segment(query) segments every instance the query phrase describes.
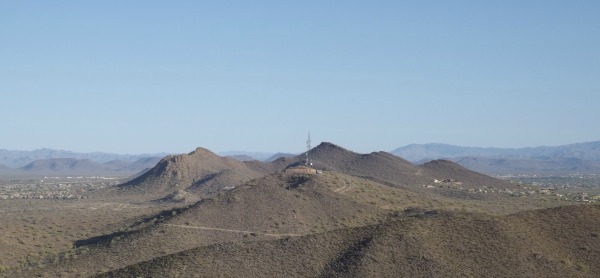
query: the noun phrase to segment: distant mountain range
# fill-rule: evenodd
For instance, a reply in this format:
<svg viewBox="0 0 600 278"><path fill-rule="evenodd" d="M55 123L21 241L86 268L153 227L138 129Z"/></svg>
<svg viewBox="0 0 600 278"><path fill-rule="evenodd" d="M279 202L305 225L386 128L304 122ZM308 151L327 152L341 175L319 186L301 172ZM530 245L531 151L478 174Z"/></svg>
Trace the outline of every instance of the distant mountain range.
<svg viewBox="0 0 600 278"><path fill-rule="evenodd" d="M395 149L392 153L403 158L415 163L421 163L436 159L448 159L472 170L492 174L519 173L536 173L540 174L547 173L600 173L600 141L588 142L551 147L545 146L527 148L491 148L467 147L444 144L414 144Z"/></svg>
<svg viewBox="0 0 600 278"><path fill-rule="evenodd" d="M226 151L222 152L218 152L217 155L224 157L229 157L242 161L254 160L263 161L269 158L275 154L276 153L264 152L259 152L239 151Z"/></svg>
<svg viewBox="0 0 600 278"><path fill-rule="evenodd" d="M144 158L155 157L164 157L168 153L144 154L131 155L127 154L116 154L99 152L87 153L81 153L69 151L43 148L31 151L19 151L0 149L0 164L1 164L10 168L17 168L22 167L32 162L37 160L61 158L69 158L81 160L90 160L99 163L106 163L112 161L134 162Z"/></svg>
<svg viewBox="0 0 600 278"><path fill-rule="evenodd" d="M155 166L165 154L152 154L130 155L103 153L79 153L68 151L48 149L39 149L32 151L16 151L0 150L0 177L12 177L46 175L106 175L129 176L146 170Z"/></svg>
<svg viewBox="0 0 600 278"><path fill-rule="evenodd" d="M468 147L443 144L413 144L395 149L391 153L416 164L422 164L432 160L445 159L455 162L471 170L488 174L532 174L565 173L600 173L600 141L589 142L550 147L546 146L527 148L492 148ZM0 149L0 175L19 173L31 174L36 173L73 174L77 173L86 174L90 173L117 174L122 175L138 173L154 166L167 153L133 155L104 153L99 152L91 153L80 153L62 150L46 149L40 149L32 151L13 151ZM271 162L281 158L291 158L297 154L233 151L219 153L219 156L231 158L240 161L258 161Z"/></svg>
<svg viewBox="0 0 600 278"><path fill-rule="evenodd" d="M161 157L150 157L148 158L142 158L133 162L120 161L116 160L104 163L100 163L87 159L61 158L56 158L36 160L24 166L17 168L4 167L0 166L0 177L14 177L46 175L102 175L125 176L131 176L149 169L155 166L161 159Z"/></svg>
<svg viewBox="0 0 600 278"><path fill-rule="evenodd" d="M239 161L250 161L254 160L267 162L271 162L279 158L284 157L293 157L299 154L285 153L280 152L276 153L256 152L234 151L228 151L224 152L219 152L218 155L220 156L227 157L235 159Z"/></svg>
<svg viewBox="0 0 600 278"><path fill-rule="evenodd" d="M509 159L538 159L569 158L574 158L584 160L600 160L600 141L581 143L550 147L545 146L526 148L491 148L467 147L444 144L413 144L395 149L392 153L410 161L417 162L427 159L427 160L443 158L472 157L500 158Z"/></svg>

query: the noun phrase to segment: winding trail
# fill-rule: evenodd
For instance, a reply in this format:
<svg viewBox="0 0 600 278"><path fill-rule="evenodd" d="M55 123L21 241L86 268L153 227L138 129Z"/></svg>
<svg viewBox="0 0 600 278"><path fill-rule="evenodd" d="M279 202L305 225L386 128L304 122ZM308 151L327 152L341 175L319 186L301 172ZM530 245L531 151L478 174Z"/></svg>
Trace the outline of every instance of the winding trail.
<svg viewBox="0 0 600 278"><path fill-rule="evenodd" d="M350 190L350 183L347 181L346 181L344 186L340 188L334 190L334 192L338 193L342 193L348 190L349 188Z"/></svg>
<svg viewBox="0 0 600 278"><path fill-rule="evenodd" d="M177 225L175 224L163 224L161 225L175 227L192 229L209 230L238 233L259 235L275 237L293 237L302 236L298 234L288 234L290 233L284 234L265 233L239 230L237 230L218 228L209 227L197 226Z"/></svg>

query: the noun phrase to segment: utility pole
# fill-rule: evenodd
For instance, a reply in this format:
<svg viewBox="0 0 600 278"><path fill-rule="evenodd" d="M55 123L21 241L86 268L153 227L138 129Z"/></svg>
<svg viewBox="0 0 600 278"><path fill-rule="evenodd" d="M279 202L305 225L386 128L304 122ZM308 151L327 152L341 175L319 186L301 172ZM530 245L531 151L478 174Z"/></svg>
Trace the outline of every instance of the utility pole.
<svg viewBox="0 0 600 278"><path fill-rule="evenodd" d="M306 161L306 166L309 167L311 166L309 158L309 152L311 148L311 143L310 134L310 130L308 133L308 138L306 142L307 144Z"/></svg>

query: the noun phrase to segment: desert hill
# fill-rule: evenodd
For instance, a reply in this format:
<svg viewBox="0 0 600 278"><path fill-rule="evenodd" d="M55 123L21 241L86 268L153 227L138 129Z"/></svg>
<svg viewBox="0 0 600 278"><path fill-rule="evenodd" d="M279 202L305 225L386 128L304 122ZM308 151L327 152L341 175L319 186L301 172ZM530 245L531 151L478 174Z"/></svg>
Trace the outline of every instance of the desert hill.
<svg viewBox="0 0 600 278"><path fill-rule="evenodd" d="M409 162L398 157L384 152L376 152L369 154L359 154L348 150L331 143L324 142L309 151L309 158L315 168L327 171L333 171L360 177L368 177L380 180L395 185L415 185L430 182L428 178L418 174L419 170L418 167ZM301 165L305 160L305 153L288 160L289 166ZM273 161L276 162L281 161L281 159Z"/></svg>
<svg viewBox="0 0 600 278"><path fill-rule="evenodd" d="M79 250L75 259L51 259L58 264L52 263L36 270L48 273L59 273L67 269L84 276L108 269L116 269L196 248L227 244L232 242L270 241L274 239L303 237L335 230L345 234L347 229L377 225L397 216L399 212L407 211L407 216L444 207L455 212L454 200L408 189L387 186L370 180L335 172L327 172L320 175L305 175L277 173L251 180L233 189L185 207L164 212L141 220L135 225L123 231L99 237L82 240L75 243ZM352 231L347 237L356 236Z"/></svg>
<svg viewBox="0 0 600 278"><path fill-rule="evenodd" d="M177 191L194 192L204 196L217 193L225 189L232 188L252 179L283 171L288 168L304 165L306 160L306 153L293 157L281 157L271 162L249 161L240 161L227 157L221 157L203 148L198 148L193 152L182 155L165 157L156 166L121 186L124 189L133 189L157 195L173 194ZM444 162L433 162L419 166L386 152L375 152L368 154L359 154L348 150L331 143L324 142L309 151L309 158L314 168L371 180L378 183L393 187L417 189L422 186L431 184L436 180L452 180L466 188L497 188L502 189L515 187L511 183L499 180L470 171L456 163Z"/></svg>
<svg viewBox="0 0 600 278"><path fill-rule="evenodd" d="M224 243L194 248L185 251L167 255L103 274L98 277L169 276L189 276L193 275L239 277L257 276L266 277L319 277L323 276L344 277L458 277L462 276L493 277L598 277L600 273L600 241L599 237L600 223L590 220L600 218L600 206L571 206L525 212L502 217L492 217L479 214L437 211L410 211L382 223L354 228L344 228L329 232L264 241Z"/></svg>
<svg viewBox="0 0 600 278"><path fill-rule="evenodd" d="M571 211L583 215L569 219L572 229L586 229L593 232L596 224L584 218L597 216L597 210L550 210L528 214L505 214L533 207L542 207L531 199L511 197L507 194L496 194L488 198L484 193L464 191L460 186L503 188L504 182L470 171L455 163L441 160L418 166L385 152L358 154L329 143L324 143L311 150L309 154L315 166L326 170L322 174L314 175L290 173L282 170L304 164L304 157L280 158L269 164L257 161L243 162L218 156L208 150L199 148L189 154L164 158L151 170L120 187L132 194L120 198L134 198L139 203L139 190L158 191L162 194L175 190L189 194L213 182L221 186L231 184L230 188L219 187L219 194L206 195L198 202L139 218L117 231L76 241L72 252L48 257L36 266L17 269L19 276L33 276L44 273L53 276L88 276L101 273L118 276L172 276L180 270L185 277L198 272L207 275L241 276L249 273L279 276L369 276L382 273L386 276L451 275L492 276L496 273L510 277L516 271L538 271L539 266L530 261L530 255L536 258L550 258L552 269L572 274L591 270L592 259L568 252L551 254L565 246L547 245L549 249L541 249L542 243L563 232L576 234L561 225L555 227L560 230L554 234L543 233L540 229L555 229L543 220L532 221L538 226L529 227L527 223L537 217L559 221ZM432 188L419 183L434 184L435 179L457 179ZM519 234L541 235L530 242ZM565 267L554 263L565 254ZM516 268L505 267L523 260L527 262ZM569 236L561 244L579 243ZM225 263L214 263L211 258L227 258ZM544 206L550 206L549 200L559 200L543 198ZM586 246L596 246L591 242L585 241ZM162 266L162 271L150 265ZM541 273L550 273L542 268Z"/></svg>
<svg viewBox="0 0 600 278"><path fill-rule="evenodd" d="M230 158L218 156L210 151L202 148L197 148L196 150L188 154L173 156L168 156L164 158L153 168L132 180L122 185L121 188L126 189L140 189L149 192L158 193L163 192L170 192L178 190L202 191L206 193L213 193L221 191L225 187L234 187L242 183L251 179L260 177L265 175L264 168L254 167L254 163L247 163Z"/></svg>
<svg viewBox="0 0 600 278"><path fill-rule="evenodd" d="M487 187L494 188L515 188L513 184L471 171L453 162L441 160L419 165L415 165L401 158L386 152L375 152L368 154L358 154L330 143L323 143L309 151L309 156L315 167L339 172L354 176L366 178L392 186L401 187L412 187L430 184L435 180L451 180L458 181L466 187L477 188ZM301 163L305 154L296 157L297 163Z"/></svg>
<svg viewBox="0 0 600 278"><path fill-rule="evenodd" d="M83 240L75 245L86 251L75 260L61 261L59 265L51 265L41 271L48 272L59 271L66 268L80 269L86 273L93 273L104 268L113 269L144 261L166 254L176 253L195 247L234 241L259 241L285 237L305 235L347 227L357 227L380 222L387 217L389 211L363 201L358 200L323 185L328 183L342 189L344 184L333 184L340 179L351 177L326 175L312 176L281 174L273 174L265 177L250 181L231 190L209 199L205 199L187 207L170 211L151 217L129 231L94 239Z"/></svg>
<svg viewBox="0 0 600 278"><path fill-rule="evenodd" d="M594 220L600 216L600 206L573 206L531 211L526 210L557 206L568 202L556 196L538 194L523 196L510 194L516 185L473 172L451 161L437 160L418 166L386 152L359 154L330 143L323 143L309 151L310 160L315 168L326 170L319 174L305 174L292 171L305 164L305 155L279 158L269 163L254 161L245 162L219 156L201 147L188 154L164 157L156 166L118 188L110 187L94 196L94 211L99 209L102 200L107 200L109 214L130 206L153 208L145 211L132 210L124 220L92 235L76 238L73 249L58 253L42 253L36 260L29 258L18 267L2 271L8 277L32 277L41 275L74 277L98 275L111 277L152 276L246 276L305 277L328 276L361 277L384 276L396 277L467 276L485 277L540 276L594 277L599 274L600 223ZM188 203L156 202L156 197L171 200L187 198Z"/></svg>

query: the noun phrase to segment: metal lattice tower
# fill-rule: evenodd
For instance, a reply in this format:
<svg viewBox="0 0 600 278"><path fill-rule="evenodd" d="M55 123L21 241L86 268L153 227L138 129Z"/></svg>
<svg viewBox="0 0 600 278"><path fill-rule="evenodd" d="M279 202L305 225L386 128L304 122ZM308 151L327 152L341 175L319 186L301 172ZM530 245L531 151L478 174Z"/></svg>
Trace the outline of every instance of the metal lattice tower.
<svg viewBox="0 0 600 278"><path fill-rule="evenodd" d="M306 166L310 167L309 152L311 148L311 143L310 132L308 132L308 137L306 142L307 144L306 161Z"/></svg>

